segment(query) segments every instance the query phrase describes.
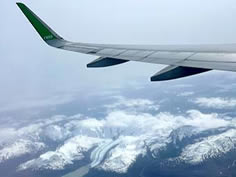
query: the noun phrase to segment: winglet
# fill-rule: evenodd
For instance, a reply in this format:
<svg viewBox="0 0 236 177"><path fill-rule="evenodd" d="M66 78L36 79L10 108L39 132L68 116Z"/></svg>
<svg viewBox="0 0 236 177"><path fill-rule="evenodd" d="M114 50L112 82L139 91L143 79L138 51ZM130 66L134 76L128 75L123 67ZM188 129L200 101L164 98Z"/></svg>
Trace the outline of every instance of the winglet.
<svg viewBox="0 0 236 177"><path fill-rule="evenodd" d="M33 26L37 32L38 32L42 39L46 42L48 42L52 40L58 39L62 39L62 37L61 37L55 32L45 23L35 14L25 5L22 3L16 3L17 5L21 10Z"/></svg>

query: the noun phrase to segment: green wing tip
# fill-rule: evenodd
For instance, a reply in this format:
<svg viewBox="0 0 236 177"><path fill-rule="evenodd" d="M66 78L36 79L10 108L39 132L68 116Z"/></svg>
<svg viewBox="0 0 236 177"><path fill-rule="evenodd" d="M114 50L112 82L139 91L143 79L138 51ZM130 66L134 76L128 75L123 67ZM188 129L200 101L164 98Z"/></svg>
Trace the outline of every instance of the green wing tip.
<svg viewBox="0 0 236 177"><path fill-rule="evenodd" d="M19 2L16 2L17 6L20 8L23 13L28 19L35 29L39 34L44 41L47 41L55 39L63 39L55 32L45 23L24 4Z"/></svg>
<svg viewBox="0 0 236 177"><path fill-rule="evenodd" d="M24 3L18 2L16 3L18 7L22 7L26 5L22 4Z"/></svg>

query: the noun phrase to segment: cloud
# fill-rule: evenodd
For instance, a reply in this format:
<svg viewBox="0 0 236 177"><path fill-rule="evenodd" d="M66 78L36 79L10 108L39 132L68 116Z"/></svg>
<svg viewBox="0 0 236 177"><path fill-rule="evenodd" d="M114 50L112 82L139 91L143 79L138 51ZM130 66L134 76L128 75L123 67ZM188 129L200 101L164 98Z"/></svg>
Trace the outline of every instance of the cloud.
<svg viewBox="0 0 236 177"><path fill-rule="evenodd" d="M198 128L202 130L212 129L229 126L233 122L230 120L231 121L226 120L218 114L216 113L209 114L205 114L197 110L190 110L186 112L189 116L186 120L186 118L182 120L185 121L183 124L188 125L190 125Z"/></svg>
<svg viewBox="0 0 236 177"><path fill-rule="evenodd" d="M54 141L60 141L66 139L70 134L70 132L62 127L61 127L57 125L51 125L47 127L44 130L44 132L45 136L49 138Z"/></svg>
<svg viewBox="0 0 236 177"><path fill-rule="evenodd" d="M216 88L217 86L218 88L216 91L216 92L221 93L227 93L228 91L228 93L235 90L236 86L236 84L231 82L230 84L221 84L223 83L216 84ZM226 77L227 79L228 74ZM230 77L232 76L231 74ZM234 75L233 77L235 77Z"/></svg>
<svg viewBox="0 0 236 177"><path fill-rule="evenodd" d="M0 145L4 142L12 141L12 140L14 141L18 134L17 133L16 129L14 128L1 128L0 131Z"/></svg>
<svg viewBox="0 0 236 177"><path fill-rule="evenodd" d="M142 110L152 110L156 111L160 109L159 108L160 106L153 101L152 101L148 99L130 99L120 96L114 96L113 98L117 99L116 100L113 104L105 105L106 108L111 109L125 109Z"/></svg>
<svg viewBox="0 0 236 177"><path fill-rule="evenodd" d="M18 102L13 103L8 105L3 106L0 108L0 112L4 112L11 111L27 109L38 108L44 107L55 106L65 104L71 102L75 99L75 96L73 95L65 95L61 94L63 95L58 95L49 97L42 99L31 99Z"/></svg>
<svg viewBox="0 0 236 177"><path fill-rule="evenodd" d="M173 85L171 84L172 89L173 88L181 89L190 88L194 86L190 84L181 84Z"/></svg>
<svg viewBox="0 0 236 177"><path fill-rule="evenodd" d="M177 95L180 96L185 97L189 96L194 95L194 92L184 92Z"/></svg>
<svg viewBox="0 0 236 177"><path fill-rule="evenodd" d="M236 107L236 99L230 98L213 97L201 97L196 99L193 101L196 105L197 104L202 107L218 109L231 109L235 107Z"/></svg>

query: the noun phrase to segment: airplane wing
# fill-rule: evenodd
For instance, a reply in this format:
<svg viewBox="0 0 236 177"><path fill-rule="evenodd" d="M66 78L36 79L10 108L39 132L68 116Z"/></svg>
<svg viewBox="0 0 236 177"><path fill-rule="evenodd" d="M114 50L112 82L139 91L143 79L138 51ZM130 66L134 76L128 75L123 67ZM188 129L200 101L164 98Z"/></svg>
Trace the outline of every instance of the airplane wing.
<svg viewBox="0 0 236 177"><path fill-rule="evenodd" d="M236 71L236 44L208 45L119 45L99 44L77 43L65 40L55 32L25 5L21 3L17 3L18 7L19 7L41 37L48 45L60 49L97 56L100 57L86 66L90 68L105 67L120 64L130 61L134 61L148 63L170 65L157 73L151 77L151 81L159 81L175 79L193 75L209 71L215 69L215 70Z"/></svg>

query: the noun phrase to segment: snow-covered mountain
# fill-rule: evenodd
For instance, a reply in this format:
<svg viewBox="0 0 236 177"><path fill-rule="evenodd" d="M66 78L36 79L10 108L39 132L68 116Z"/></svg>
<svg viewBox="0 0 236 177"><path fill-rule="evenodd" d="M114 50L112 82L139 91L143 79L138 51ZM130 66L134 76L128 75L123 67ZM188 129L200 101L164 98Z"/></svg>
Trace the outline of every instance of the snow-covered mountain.
<svg viewBox="0 0 236 177"><path fill-rule="evenodd" d="M15 142L5 147L0 150L0 163L13 158L21 156L21 155L33 153L42 150L44 147L45 149L45 144L41 142L33 142L29 140L25 139L20 139Z"/></svg>
<svg viewBox="0 0 236 177"><path fill-rule="evenodd" d="M220 134L215 135L200 139L200 140L193 144L191 144L185 147L182 152L180 157L179 158L184 161L193 164L197 164L202 162L208 158L214 158L225 154L235 149L236 145L236 129L230 129L225 132Z"/></svg>
<svg viewBox="0 0 236 177"><path fill-rule="evenodd" d="M71 165L86 158L90 158L90 168L119 173L126 173L130 166L135 163L137 157L147 155L149 150L152 154L152 158L159 158L158 154L168 149L171 145L180 151L174 156L167 157L167 160L192 164L198 164L209 158L220 156L234 150L236 142L236 122L229 118L225 119L219 115L215 114L204 114L198 111L194 110L189 111L182 115L175 116L169 113L161 113L153 114L142 112L114 110L107 114L106 118L94 118L77 115L68 117L64 116L56 116L46 121L44 120L39 121L35 124L30 125L20 129L15 129L15 134L25 135L25 138L10 142L2 142L5 147L0 149L0 164L8 160L28 154L43 151L43 153L37 157L21 163L18 167L18 171L29 170L62 170ZM48 142L53 142L55 146L49 148ZM150 102L147 107L150 108Z"/></svg>

